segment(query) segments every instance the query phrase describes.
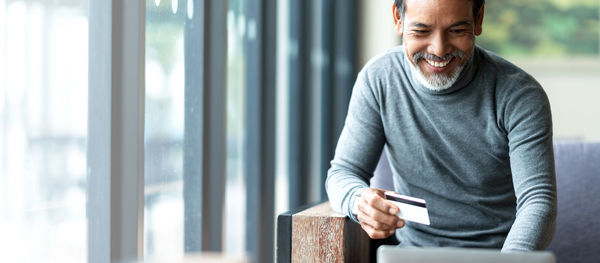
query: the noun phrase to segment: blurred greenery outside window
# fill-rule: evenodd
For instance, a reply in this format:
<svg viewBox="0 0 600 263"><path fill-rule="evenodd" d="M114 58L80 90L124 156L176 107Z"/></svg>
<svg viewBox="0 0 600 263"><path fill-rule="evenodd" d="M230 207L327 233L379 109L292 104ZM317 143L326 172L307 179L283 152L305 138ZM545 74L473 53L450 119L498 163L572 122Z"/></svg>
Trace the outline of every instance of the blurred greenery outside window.
<svg viewBox="0 0 600 263"><path fill-rule="evenodd" d="M529 1L509 0L497 1L487 0L483 26L484 32L478 39L478 44L501 55L511 57L555 57L578 56L598 56L600 32L599 10L600 0L561 0Z"/></svg>

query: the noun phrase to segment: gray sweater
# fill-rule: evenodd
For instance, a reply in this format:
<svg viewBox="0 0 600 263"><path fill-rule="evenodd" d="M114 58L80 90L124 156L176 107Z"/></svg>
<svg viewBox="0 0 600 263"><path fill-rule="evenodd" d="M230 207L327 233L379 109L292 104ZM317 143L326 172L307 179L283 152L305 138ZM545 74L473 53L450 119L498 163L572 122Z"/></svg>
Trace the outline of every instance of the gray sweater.
<svg viewBox="0 0 600 263"><path fill-rule="evenodd" d="M353 90L347 117L325 184L332 208L356 220L351 208L359 195L367 188L384 146L389 160L396 192L426 200L431 222L430 226L407 222L406 226L395 233L402 245L501 248L505 250L527 250L544 249L549 245L555 230L556 206L556 188L552 140L552 125L549 101L541 86L529 75L511 63L477 46L456 83L447 90L435 92L421 85L411 71L401 45L371 60L360 72Z"/></svg>

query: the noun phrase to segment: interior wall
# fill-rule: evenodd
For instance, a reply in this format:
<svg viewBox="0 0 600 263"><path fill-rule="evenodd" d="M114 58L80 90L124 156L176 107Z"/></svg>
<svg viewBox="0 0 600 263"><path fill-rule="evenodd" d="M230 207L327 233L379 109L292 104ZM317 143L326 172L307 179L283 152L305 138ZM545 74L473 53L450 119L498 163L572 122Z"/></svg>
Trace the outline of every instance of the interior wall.
<svg viewBox="0 0 600 263"><path fill-rule="evenodd" d="M587 141L600 142L600 58L589 57L587 58L571 58L551 60L517 59L511 60L530 74L544 87L549 99L552 112L554 135L554 140L569 141Z"/></svg>
<svg viewBox="0 0 600 263"><path fill-rule="evenodd" d="M394 31L394 27L392 11L393 4L393 0L360 0L359 3L360 20L359 25L359 43L358 66L361 68L371 58L384 52L388 49L400 44L400 38Z"/></svg>

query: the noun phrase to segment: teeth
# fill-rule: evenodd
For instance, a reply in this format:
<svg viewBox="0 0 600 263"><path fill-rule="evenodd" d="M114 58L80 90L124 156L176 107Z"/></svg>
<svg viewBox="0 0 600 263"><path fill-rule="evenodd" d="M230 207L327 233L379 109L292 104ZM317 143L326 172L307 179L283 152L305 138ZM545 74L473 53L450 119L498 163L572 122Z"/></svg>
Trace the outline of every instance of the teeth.
<svg viewBox="0 0 600 263"><path fill-rule="evenodd" d="M441 68L446 66L447 65L448 65L451 60L452 59L449 59L445 61L435 61L427 59L426 58L427 63L435 67Z"/></svg>

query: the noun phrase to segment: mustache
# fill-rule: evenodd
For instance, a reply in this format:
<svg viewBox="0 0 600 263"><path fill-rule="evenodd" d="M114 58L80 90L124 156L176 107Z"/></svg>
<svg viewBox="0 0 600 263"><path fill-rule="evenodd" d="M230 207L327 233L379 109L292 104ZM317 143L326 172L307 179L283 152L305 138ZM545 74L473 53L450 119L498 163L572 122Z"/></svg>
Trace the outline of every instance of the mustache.
<svg viewBox="0 0 600 263"><path fill-rule="evenodd" d="M465 57L465 53L459 50L452 52L440 57L436 55L424 52L419 52L414 54L413 57L413 61L415 61L415 63L420 59L426 59L436 61L444 61L454 57L458 57L458 58L462 59Z"/></svg>

